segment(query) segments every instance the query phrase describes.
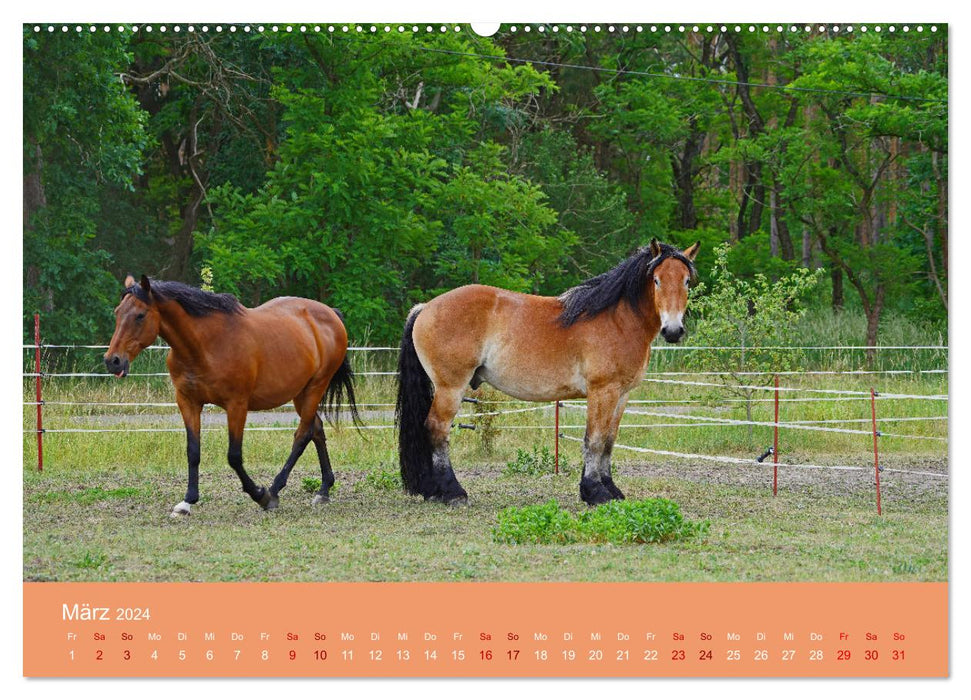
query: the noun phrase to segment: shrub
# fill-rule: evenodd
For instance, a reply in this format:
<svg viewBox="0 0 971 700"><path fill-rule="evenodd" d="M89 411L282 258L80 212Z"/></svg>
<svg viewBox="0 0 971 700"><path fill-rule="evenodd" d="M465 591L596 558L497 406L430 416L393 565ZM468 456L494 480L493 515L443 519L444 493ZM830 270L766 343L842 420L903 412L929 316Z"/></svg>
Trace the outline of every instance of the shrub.
<svg viewBox="0 0 971 700"><path fill-rule="evenodd" d="M577 519L577 527L585 540L618 543L646 543L689 538L708 532L709 522L694 523L685 520L677 503L663 498L635 501L612 501L580 514Z"/></svg>
<svg viewBox="0 0 971 700"><path fill-rule="evenodd" d="M612 501L575 516L559 507L554 499L540 505L506 508L499 512L497 526L493 528L493 538L496 542L510 544L564 544L576 542L605 542L617 544L646 543L686 539L706 534L710 525L708 521L693 523L684 519L678 504L666 499L659 498L636 501Z"/></svg>
<svg viewBox="0 0 971 700"><path fill-rule="evenodd" d="M576 541L576 534L575 522L572 515L566 511L560 509L555 499L543 504L523 507L521 508L511 507L501 510L498 517L498 524L493 530L493 538L496 542L512 544L532 543L543 544L564 544Z"/></svg>

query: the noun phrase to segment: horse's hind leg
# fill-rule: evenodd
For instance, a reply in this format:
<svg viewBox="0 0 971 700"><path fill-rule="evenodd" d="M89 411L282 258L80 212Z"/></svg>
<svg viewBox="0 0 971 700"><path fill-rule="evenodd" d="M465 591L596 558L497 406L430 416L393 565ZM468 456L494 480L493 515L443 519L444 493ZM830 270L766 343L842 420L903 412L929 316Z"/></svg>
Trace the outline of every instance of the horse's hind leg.
<svg viewBox="0 0 971 700"><path fill-rule="evenodd" d="M319 416L317 416L314 425L312 436L318 455L321 471L321 486L318 492L313 496L312 505L317 505L329 501L329 492L335 482L335 478L332 469L327 449L326 440L323 424Z"/></svg>
<svg viewBox="0 0 971 700"><path fill-rule="evenodd" d="M434 398L426 423L432 450L432 491L424 496L429 500L436 500L451 505L462 505L467 503L467 493L458 482L451 464L448 452L448 437L452 422L460 407L464 388L467 382L463 382L461 386L454 388L436 387Z"/></svg>
<svg viewBox="0 0 971 700"><path fill-rule="evenodd" d="M312 439L316 441L316 434L318 424L322 435L322 427L320 419L317 413L317 407L323 394L323 390L307 389L294 399L294 406L300 417L300 423L294 434L291 452L282 469L276 476L269 490L270 498L266 508L273 509L279 505L279 493L286 487L290 473ZM330 473L331 485L334 476ZM320 449L318 445L318 454Z"/></svg>
<svg viewBox="0 0 971 700"><path fill-rule="evenodd" d="M291 452L282 469L277 475L269 489L270 499L266 507L268 509L275 509L279 503L279 494L287 484L290 473L312 438L314 429L313 421L308 426L305 421L301 420L300 424L295 432Z"/></svg>

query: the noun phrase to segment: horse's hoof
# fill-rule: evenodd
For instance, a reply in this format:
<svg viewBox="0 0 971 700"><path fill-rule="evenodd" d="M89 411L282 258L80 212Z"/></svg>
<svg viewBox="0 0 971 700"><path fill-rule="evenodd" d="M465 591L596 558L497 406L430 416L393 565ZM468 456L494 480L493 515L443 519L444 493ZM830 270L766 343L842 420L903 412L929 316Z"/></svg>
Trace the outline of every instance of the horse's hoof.
<svg viewBox="0 0 971 700"><path fill-rule="evenodd" d="M624 500L625 496L621 490L615 485L612 479L608 477L603 480L604 485L610 494L611 498L615 500Z"/></svg>
<svg viewBox="0 0 971 700"><path fill-rule="evenodd" d="M451 499L446 502L448 506L453 507L464 507L468 506L468 500L467 496L463 495L462 496L458 496Z"/></svg>
<svg viewBox="0 0 971 700"><path fill-rule="evenodd" d="M179 518L189 516L191 512L191 505L183 501L173 507L173 509L170 514L170 518Z"/></svg>
<svg viewBox="0 0 971 700"><path fill-rule="evenodd" d="M589 499L584 499L585 504L589 507L592 508L596 507L605 503L609 503L613 499L609 498L593 498Z"/></svg>
<svg viewBox="0 0 971 700"><path fill-rule="evenodd" d="M601 483L587 479L581 480L580 491L581 499L589 506L596 506L608 502L614 498L609 490Z"/></svg>
<svg viewBox="0 0 971 700"><path fill-rule="evenodd" d="M329 496L324 495L316 492L311 502L311 506L316 506L324 504L329 503Z"/></svg>
<svg viewBox="0 0 971 700"><path fill-rule="evenodd" d="M262 488L261 491L261 495L256 501L261 508L265 510L275 509L278 505L279 499L273 496L268 489Z"/></svg>

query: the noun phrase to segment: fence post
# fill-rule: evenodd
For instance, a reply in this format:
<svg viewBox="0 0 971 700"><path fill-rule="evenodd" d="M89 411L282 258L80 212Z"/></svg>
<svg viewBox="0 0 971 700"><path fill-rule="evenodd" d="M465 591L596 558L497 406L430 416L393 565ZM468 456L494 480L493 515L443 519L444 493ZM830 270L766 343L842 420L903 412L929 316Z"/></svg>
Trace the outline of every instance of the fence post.
<svg viewBox="0 0 971 700"><path fill-rule="evenodd" d="M555 474L559 473L558 465L559 443L559 423L560 401L556 400L555 403L555 439L554 460Z"/></svg>
<svg viewBox="0 0 971 700"><path fill-rule="evenodd" d="M41 369L41 349L40 318L39 313L35 313L34 318L36 391L36 395L37 409L36 414L38 467L38 471L43 471L43 435L42 412L42 392Z"/></svg>
<svg viewBox="0 0 971 700"><path fill-rule="evenodd" d="M778 441L779 419L779 378L777 373L774 378L775 392L775 420L774 431L773 454L774 469L773 474L773 495L777 496L778 466Z"/></svg>
<svg viewBox="0 0 971 700"><path fill-rule="evenodd" d="M881 500L880 477L880 471L878 449L878 439L879 433L877 429L875 402L876 393L871 386L871 403L872 425L873 438L874 460L875 474L876 496L877 509L878 515L882 515Z"/></svg>

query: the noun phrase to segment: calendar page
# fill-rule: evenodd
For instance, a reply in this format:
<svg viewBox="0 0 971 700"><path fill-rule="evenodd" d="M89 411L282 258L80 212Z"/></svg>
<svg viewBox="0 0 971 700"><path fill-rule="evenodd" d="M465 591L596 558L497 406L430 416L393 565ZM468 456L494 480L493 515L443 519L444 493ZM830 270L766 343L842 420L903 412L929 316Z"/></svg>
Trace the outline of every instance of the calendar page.
<svg viewBox="0 0 971 700"><path fill-rule="evenodd" d="M22 24L23 70L23 676L42 687L52 679L423 679L950 678L949 610L949 25L942 22L200 22L33 22Z"/></svg>

